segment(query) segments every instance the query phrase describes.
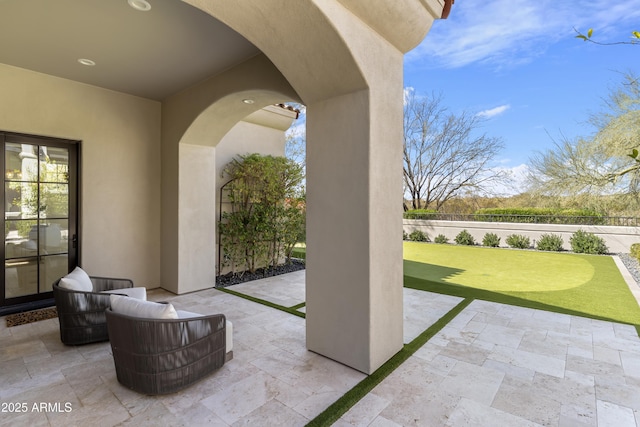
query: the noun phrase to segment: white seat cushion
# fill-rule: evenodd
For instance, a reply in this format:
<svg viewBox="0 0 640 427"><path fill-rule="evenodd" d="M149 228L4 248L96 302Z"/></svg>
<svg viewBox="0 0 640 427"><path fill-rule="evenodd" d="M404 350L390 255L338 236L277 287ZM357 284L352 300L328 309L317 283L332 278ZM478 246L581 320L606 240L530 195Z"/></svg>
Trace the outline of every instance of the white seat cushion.
<svg viewBox="0 0 640 427"><path fill-rule="evenodd" d="M178 315L173 305L169 303L165 304L141 300L120 295L110 294L110 303L112 311L130 316L151 319L178 319Z"/></svg>
<svg viewBox="0 0 640 427"><path fill-rule="evenodd" d="M93 285L89 276L86 272L79 267L76 267L74 270L62 278L60 279L59 286L66 289L85 292L93 292Z"/></svg>
<svg viewBox="0 0 640 427"><path fill-rule="evenodd" d="M126 288L110 290L105 291L101 291L101 293L110 293L121 294L126 295L130 297L145 301L147 300L146 288L142 287L135 287L131 288Z"/></svg>

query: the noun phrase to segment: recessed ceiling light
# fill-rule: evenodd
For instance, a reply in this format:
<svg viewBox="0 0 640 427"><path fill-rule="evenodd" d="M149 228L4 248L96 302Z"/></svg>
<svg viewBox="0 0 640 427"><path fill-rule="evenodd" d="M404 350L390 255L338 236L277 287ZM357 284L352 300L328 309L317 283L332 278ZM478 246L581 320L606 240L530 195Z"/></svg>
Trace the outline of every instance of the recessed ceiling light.
<svg viewBox="0 0 640 427"><path fill-rule="evenodd" d="M243 99L242 102L246 104L253 104L255 101L252 99Z"/></svg>
<svg viewBox="0 0 640 427"><path fill-rule="evenodd" d="M87 66L94 66L96 65L95 61L89 59L83 58L81 58L77 61L81 64Z"/></svg>
<svg viewBox="0 0 640 427"><path fill-rule="evenodd" d="M133 8L140 11L148 11L152 8L149 2L145 0L128 0L128 4Z"/></svg>

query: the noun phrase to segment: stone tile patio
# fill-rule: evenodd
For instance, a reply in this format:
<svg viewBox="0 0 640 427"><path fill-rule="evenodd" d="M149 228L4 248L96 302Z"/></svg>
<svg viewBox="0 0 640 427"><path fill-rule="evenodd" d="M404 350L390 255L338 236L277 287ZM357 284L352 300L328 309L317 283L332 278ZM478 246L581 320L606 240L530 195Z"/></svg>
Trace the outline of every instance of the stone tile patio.
<svg viewBox="0 0 640 427"><path fill-rule="evenodd" d="M335 426L616 426L640 426L640 341L634 327L476 300L340 419ZM303 426L366 376L305 349L304 319L212 289L179 296L160 290L150 291L150 299L171 301L179 308L206 314L224 312L234 324L234 359L208 378L177 394L155 397L144 396L126 389L117 382L108 342L71 348L59 343L57 318L8 329L0 318L0 402L7 411L9 404L26 403L26 412L0 412L0 425L59 426L108 426L117 425L156 426L239 426L244 425ZM405 343L413 339L461 301L462 299L404 288ZM232 289L289 307L304 301L304 271L236 286Z"/></svg>

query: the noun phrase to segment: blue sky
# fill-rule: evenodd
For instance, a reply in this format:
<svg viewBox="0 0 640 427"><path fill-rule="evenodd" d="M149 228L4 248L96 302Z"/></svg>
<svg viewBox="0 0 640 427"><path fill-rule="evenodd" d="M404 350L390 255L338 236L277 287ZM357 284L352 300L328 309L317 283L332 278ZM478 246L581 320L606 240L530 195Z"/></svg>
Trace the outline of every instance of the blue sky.
<svg viewBox="0 0 640 427"><path fill-rule="evenodd" d="M553 146L553 138L587 136L594 131L586 122L589 114L602 109L602 99L622 80L620 72L633 71L640 76L640 46L599 46L576 39L574 28L586 33L589 28L595 29L593 39L604 42L629 40L632 30L640 30L640 0L582 0L551 1L547 0L456 0L448 20L437 20L422 43L405 56L405 87L412 87L418 95L443 94L443 104L453 112L466 111L482 115L487 119L482 129L487 135L502 138L506 147L495 166L513 170L515 180L520 176L534 151L542 151Z"/></svg>

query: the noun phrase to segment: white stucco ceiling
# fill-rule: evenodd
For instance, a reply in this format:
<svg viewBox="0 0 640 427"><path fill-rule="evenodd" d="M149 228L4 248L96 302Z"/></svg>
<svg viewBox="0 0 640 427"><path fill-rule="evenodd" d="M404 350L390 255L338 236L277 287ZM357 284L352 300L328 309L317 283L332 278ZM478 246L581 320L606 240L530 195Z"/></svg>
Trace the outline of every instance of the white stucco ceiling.
<svg viewBox="0 0 640 427"><path fill-rule="evenodd" d="M147 98L160 100L257 54L258 49L237 33L205 13L179 0L148 0L152 7L150 11L142 12L131 8L126 0L0 0L0 63L27 69ZM95 60L96 66L88 67L77 63L80 58Z"/></svg>

